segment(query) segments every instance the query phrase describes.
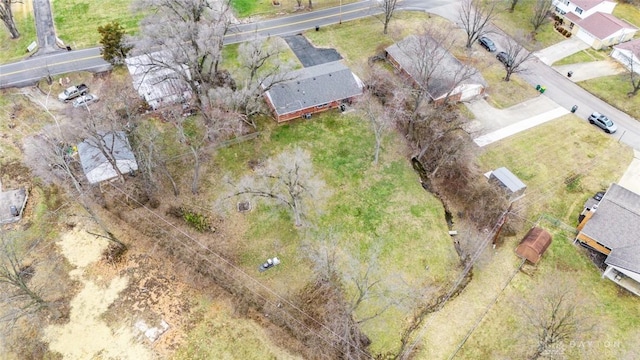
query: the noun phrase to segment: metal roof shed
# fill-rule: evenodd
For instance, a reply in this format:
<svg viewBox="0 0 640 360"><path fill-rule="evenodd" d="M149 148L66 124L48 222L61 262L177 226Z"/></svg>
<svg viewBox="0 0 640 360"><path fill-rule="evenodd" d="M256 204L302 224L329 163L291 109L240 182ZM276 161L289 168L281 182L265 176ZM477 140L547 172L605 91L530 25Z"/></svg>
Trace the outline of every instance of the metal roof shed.
<svg viewBox="0 0 640 360"><path fill-rule="evenodd" d="M511 199L516 199L524 195L526 189L526 185L515 175L509 170L505 167L501 167L491 172L489 180L496 183L505 189Z"/></svg>
<svg viewBox="0 0 640 360"><path fill-rule="evenodd" d="M542 228L533 227L522 240L515 251L518 256L529 261L535 265L540 259L542 255L550 245L552 240L551 234Z"/></svg>

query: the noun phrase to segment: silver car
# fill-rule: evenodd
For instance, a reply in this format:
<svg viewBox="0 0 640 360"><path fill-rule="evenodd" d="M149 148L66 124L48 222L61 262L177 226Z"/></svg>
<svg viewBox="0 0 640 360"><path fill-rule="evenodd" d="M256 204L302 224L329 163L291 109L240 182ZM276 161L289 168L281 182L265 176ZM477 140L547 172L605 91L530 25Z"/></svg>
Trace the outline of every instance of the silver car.
<svg viewBox="0 0 640 360"><path fill-rule="evenodd" d="M76 108L83 106L87 106L95 102L99 101L99 97L94 94L86 94L88 95L83 95L79 97L73 101L73 107Z"/></svg>
<svg viewBox="0 0 640 360"><path fill-rule="evenodd" d="M615 124L606 116L597 112L595 112L590 115L588 119L590 123L595 125L601 128L607 133L611 134L616 132L617 128Z"/></svg>

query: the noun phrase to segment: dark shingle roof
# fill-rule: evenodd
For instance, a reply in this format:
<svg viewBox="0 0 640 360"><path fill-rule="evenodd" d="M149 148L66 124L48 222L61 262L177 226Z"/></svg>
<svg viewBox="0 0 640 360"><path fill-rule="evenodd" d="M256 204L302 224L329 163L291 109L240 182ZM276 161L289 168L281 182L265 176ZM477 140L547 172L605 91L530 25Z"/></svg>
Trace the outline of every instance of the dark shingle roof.
<svg viewBox="0 0 640 360"><path fill-rule="evenodd" d="M600 202L592 217L588 221L582 230L582 233L595 240L610 249L623 251L626 248L640 245L640 195L613 183ZM640 263L640 254L636 253L637 262ZM623 257L623 255L617 255L613 257Z"/></svg>
<svg viewBox="0 0 640 360"><path fill-rule="evenodd" d="M281 115L345 99L362 94L363 85L361 80L347 67L340 62L331 62L298 70L290 74L295 79L274 86L266 93L275 108L276 114Z"/></svg>
<svg viewBox="0 0 640 360"><path fill-rule="evenodd" d="M433 100L438 99L443 97L454 90L456 85L471 84L477 84L486 87L486 82L482 76L476 71L467 79L460 81L461 77L467 77L469 72L459 60L445 49L437 45L432 38L426 37L427 41L433 42L425 46L431 47L428 50L429 55L435 58L433 65L435 70L429 71L431 78L429 81L427 91ZM419 78L419 72L416 66L416 57L426 54L425 50L420 48L421 46L419 38L415 35L410 35L399 42L385 49L411 77L415 79Z"/></svg>
<svg viewBox="0 0 640 360"><path fill-rule="evenodd" d="M640 273L640 244L630 246L617 248L613 249L604 262L608 265L617 267L634 272Z"/></svg>

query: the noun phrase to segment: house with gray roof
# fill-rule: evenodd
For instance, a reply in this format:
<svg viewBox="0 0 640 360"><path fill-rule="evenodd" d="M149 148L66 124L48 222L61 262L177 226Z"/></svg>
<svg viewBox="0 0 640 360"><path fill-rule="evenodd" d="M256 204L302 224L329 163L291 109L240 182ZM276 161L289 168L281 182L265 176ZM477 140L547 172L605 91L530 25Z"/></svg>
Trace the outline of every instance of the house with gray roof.
<svg viewBox="0 0 640 360"><path fill-rule="evenodd" d="M599 202L586 211L585 215L578 227L579 232L576 238L582 244L607 256L605 260L606 268L603 277L611 280L635 294L640 296L640 195L614 183L610 187Z"/></svg>
<svg viewBox="0 0 640 360"><path fill-rule="evenodd" d="M340 62L336 61L300 69L288 74L294 79L273 85L264 94L267 103L278 122L282 122L301 117L308 117L312 114L340 107L343 103L348 103L363 93L364 84L349 68Z"/></svg>
<svg viewBox="0 0 640 360"><path fill-rule="evenodd" d="M87 139L77 145L77 149L83 171L90 184L96 184L117 178L119 174L125 174L139 170L138 166L125 133L121 131L105 133L98 139ZM116 164L118 171L113 167L112 163ZM107 157L108 155L112 160L111 162Z"/></svg>
<svg viewBox="0 0 640 360"><path fill-rule="evenodd" d="M404 76L410 78L416 87L426 86L426 91L431 100L436 103L441 103L447 101L457 102L470 100L484 94L487 83L476 69L463 64L449 52L443 48L434 40L426 35L417 36L412 35L385 49L387 60Z"/></svg>

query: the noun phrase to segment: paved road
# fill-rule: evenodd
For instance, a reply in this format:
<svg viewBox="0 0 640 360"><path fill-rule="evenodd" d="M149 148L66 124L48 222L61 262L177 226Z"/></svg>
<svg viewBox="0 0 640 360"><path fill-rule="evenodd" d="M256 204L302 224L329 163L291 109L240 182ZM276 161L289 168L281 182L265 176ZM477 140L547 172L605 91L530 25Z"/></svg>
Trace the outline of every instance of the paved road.
<svg viewBox="0 0 640 360"><path fill-rule="evenodd" d="M237 25L225 39L225 43L229 44L241 42L256 36L271 36L296 34L306 30L338 23L374 15L382 13L374 0L364 0L359 2L332 8L308 12L286 17L273 19L255 23ZM99 48L77 50L34 57L15 63L0 66L0 88L28 86L34 84L40 79L48 75L55 75L84 70L98 72L110 69L110 65L101 59ZM401 0L401 8L424 11L433 8L436 12L454 8L460 0Z"/></svg>
<svg viewBox="0 0 640 360"><path fill-rule="evenodd" d="M56 37L51 8L49 0L33 0L34 16L36 24L36 30L39 48L38 50L38 54L44 54L62 50L56 46Z"/></svg>

